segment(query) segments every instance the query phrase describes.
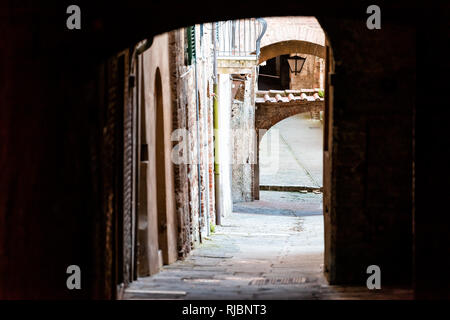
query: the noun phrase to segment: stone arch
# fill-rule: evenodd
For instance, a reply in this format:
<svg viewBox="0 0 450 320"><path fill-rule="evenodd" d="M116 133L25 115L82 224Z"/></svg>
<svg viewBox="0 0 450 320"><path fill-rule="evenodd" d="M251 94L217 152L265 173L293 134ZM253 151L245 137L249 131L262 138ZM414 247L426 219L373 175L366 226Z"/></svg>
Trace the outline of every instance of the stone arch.
<svg viewBox="0 0 450 320"><path fill-rule="evenodd" d="M123 14L133 12L129 9L135 2L129 2L128 6L111 8L111 18L105 15L98 21L100 26L110 26L117 22L116 17L123 16L121 33L104 27L102 41L98 41L98 33L94 32L88 33L83 37L73 39L73 50L67 50L65 61L70 68L62 68L60 63L54 64L58 57L59 52L50 47L39 45L50 39L57 44L66 38L66 34L53 27L50 19L39 19L36 24L49 30L38 39L37 45L44 51L36 53L32 50L23 50L22 42L13 41L14 37L18 38L27 37L28 32L27 28L16 28L17 21L29 21L29 10L13 11L9 12L17 12L17 20L7 19L6 24L7 30L16 30L14 34L7 32L6 40L10 45L6 46L8 54L12 56L18 53L23 53L26 61L39 58L42 62L33 69L33 77L15 77L13 75L31 71L27 64L13 62L14 67L6 68L6 77L11 78L12 85L6 86L8 101L14 101L2 111L6 116L0 117L2 128L2 144L8 149L19 150L22 144L30 148L29 152L43 154L42 150L48 150L47 158L41 156L36 158L35 164L31 166L27 165L28 158L10 156L2 159L7 168L19 168L23 170L9 170L2 175L2 182L6 181L11 187L2 194L1 203L10 203L9 211L14 213L4 226L0 227L1 234L6 229L11 238L1 241L1 249L14 252L18 259L8 259L0 268L1 274L14 271L18 274L27 272L30 267L30 261L35 269L35 273L30 273L29 277L8 277L2 280L2 284L10 289L1 293L1 298L34 297L40 296L51 297L57 297L55 293L62 294L58 297L69 298L74 295L63 288L59 291L59 277L53 277L50 273L53 269L46 266L56 262L55 268L63 265L64 261L60 254L55 255L54 251L45 249L59 242L63 244L56 246L64 257L72 257L65 248L69 247L75 249L84 263L92 263L95 267L96 274L100 274L103 278L92 278L88 284L94 289L90 290L82 290L82 297L94 297L107 298L113 296L112 291L117 289L111 283L112 266L105 270L103 265L111 266L110 259L111 255L110 238L92 241L93 247L102 249L95 251L104 254L95 258L88 258L88 253L93 251L81 251L85 249L92 249L86 246L87 241L82 241L77 237L62 238L64 232L78 230L85 230L93 237L93 225L105 228L101 218L110 213L106 202L101 202L99 197L101 193L97 189L93 189L93 195L86 192L78 194L74 192L69 193L59 184L45 183L40 191L41 195L52 195L51 202L42 200L42 207L35 204L31 215L23 214L15 214L15 212L26 212L33 199L41 200L33 187L29 188L23 181L38 181L44 178L50 181L59 177L60 171L56 170L48 171L41 168L47 168L48 159L52 157L57 159L62 150L53 147L56 140L41 138L46 136L53 137L57 128L60 138L69 138L66 144L59 146L69 153L79 150L83 151L90 137L90 146L97 146L97 141L102 142L108 148L112 143L108 140L101 140L96 136L88 137L86 133L88 128L96 135L102 128L101 117L93 118L92 122L80 121L80 125L74 126L79 119L86 120L82 117L90 111L95 102L99 107L99 112L106 110L98 101L93 102L92 95L85 95L86 80L98 71L97 57L108 58L119 48L125 48L138 39L142 39L150 34L157 34L168 30L180 24L180 19L176 19L170 9L173 4L166 2L158 5L156 9L154 3L147 2L139 9L152 19L151 14L156 13L162 23L149 24L147 19L136 19L135 14ZM332 79L336 87L336 111L335 138L339 143L339 148L329 146L330 156L340 165L335 165L337 173L333 183L343 188L334 194L333 201L337 205L346 195L350 195L348 202L358 203L351 207L345 207L339 206L339 210L330 210L327 214L334 217L340 213L345 214L339 225L333 227L334 233L340 232L339 237L335 237L335 241L345 242L342 249L334 251L339 253L339 264L343 265L338 274L341 281L353 279L362 274L361 278L367 275L358 268L364 263L367 257L381 257L381 263L389 262L382 254L384 249L389 249L388 254L394 253L394 249L402 248L389 239L400 239L392 237L393 232L399 233L397 216L401 216L405 211L411 216L409 204L404 210L403 206L398 210L404 195L402 182L411 176L404 174L398 166L405 167L405 162L401 161L399 166L388 165L387 169L392 173L385 183L396 182L390 185L390 192L396 193L397 198L384 199L381 190L366 190L359 191L358 186L367 187L371 182L364 181L360 184L360 179L353 179L356 183L346 185L351 179L345 180L345 176L352 176L356 171L347 171L341 163L347 164L348 159L352 159L360 154L363 161L361 166L351 168L359 171L373 164L374 157L371 153L382 154L378 151L391 151L395 146L388 148L382 145L392 145L378 140L389 139L393 142L398 143L408 137L392 135L391 127L408 127L401 120L405 119L413 124L416 123L408 119L410 110L415 110L415 104L408 99L400 99L396 94L396 90L387 90L386 96L378 95L378 99L372 102L368 101L371 93L387 80L397 81L398 75L403 75L399 90L401 94L415 87L415 58L416 28L404 18L401 25L391 19L386 19L387 24L382 33L375 34L371 37L367 37L360 20L351 18L357 12L361 12L355 7L350 10L342 8L324 8L323 3L316 2L304 3L286 1L279 3L273 3L268 6L257 6L245 5L239 10L239 15L244 16L256 15L260 16L269 15L282 10L291 14L299 14L316 12L322 16L321 22L325 22L324 28L330 32L330 37L334 42L335 56L340 68L340 76ZM448 289L448 281L443 277L428 277L430 271L433 271L433 264L427 262L431 259L440 260L441 268L445 270L449 260L442 256L441 252L446 252L445 241L441 241L430 254L429 245L436 244L436 239L445 234L445 228L436 228L433 237L428 237L427 231L432 227L440 227L435 223L425 223L424 219L430 210L424 210L422 206L413 216L415 223L414 239L417 248L414 252L414 257L417 262L415 277L419 295L426 293L439 298L433 286L439 289ZM79 179L77 186L91 188L93 183L85 177L85 171L91 169L94 161L96 165L102 165L101 161L85 156L73 157L74 165L72 170L66 172L66 179ZM27 105L28 118L34 120L35 130L40 135L31 135L25 130L17 130L16 134L11 134L14 124L24 120L21 112L14 112L18 105ZM64 217L65 221L70 221L69 228L64 225L56 230L53 224L43 223L38 229L32 225L37 221L54 221L51 208L63 207L69 202L75 203L71 206L65 206ZM186 23L194 23L206 18L203 13L189 3L181 5L181 9L185 10ZM392 254L386 257L399 267L393 269L389 263L384 272L388 273L392 269L395 276L407 277L408 271L403 269L402 260L395 258L402 255L400 250L396 256ZM208 17L209 21L221 19L225 11L230 12L230 2L222 3L218 2ZM379 223L372 228L374 232L358 239L346 237L351 234L352 228L360 234L367 230L367 220ZM358 204L360 199L355 197L363 194L374 203L378 204L379 208L368 208ZM30 230L28 236L34 239L43 239L42 246L37 246L31 242L24 243L20 238L24 231ZM376 114L388 111L385 118L374 118L374 108L368 109L379 101L384 103L383 109ZM109 183L112 178L94 171L92 178L105 184ZM448 215L435 209L436 213L435 219L442 227L444 222L448 222ZM32 8L33 13L47 13L51 10L57 14L57 8L33 8L28 3L25 8ZM391 223L381 236L385 238L375 238L376 226L384 226L387 221ZM351 143L344 140L350 134L356 138L362 137L361 148L353 148L360 140ZM80 54L85 52L89 54L89 59L80 73L78 62L83 60ZM436 181L445 181L446 172L443 170L439 178L429 179L425 186L431 185ZM431 188L420 195L420 201L424 202L436 189ZM399 44L384 51L376 51L377 47L388 45L393 43ZM428 170L417 170L417 178L427 178ZM94 211L79 210L79 206L75 204L83 202L84 208L101 208ZM395 13L401 13L404 9L389 5L387 10L391 10ZM25 253L30 252L29 248L35 249L32 253L41 260L30 259ZM373 119L389 120L380 122L385 125L372 127ZM98 18L95 14L87 18L88 26ZM48 118L50 112L63 112L61 116ZM432 159L424 165L436 165L434 157L427 157ZM62 99L67 99L68 103L64 108L60 108ZM365 136L369 142L369 133L373 144L365 146ZM434 39L438 40L438 35L432 34L430 44L434 44ZM356 215L364 209L366 219ZM372 137L382 146L377 150ZM2 220L9 212L4 209L1 214ZM361 48L361 52L355 55L353 48ZM59 74L66 75L63 82L59 81ZM56 232L53 237L45 237L48 232ZM23 94L25 88L32 89L28 95ZM351 108L354 102L358 102L358 108ZM347 94L350 90L354 90L356 94L352 95ZM358 126L356 121L361 121L365 126ZM101 70L106 70L107 66L102 64ZM346 249L345 243L354 245ZM428 62L426 66L432 68L432 63ZM38 93L42 99L35 99ZM13 251L11 244L17 244ZM38 72L39 70L50 71L56 72ZM404 160L398 156L394 160ZM378 219L378 213L382 213L382 217ZM393 211L383 212L385 208ZM350 115L345 120L343 115ZM431 23L437 26L442 26L437 23ZM41 81L30 81L37 78ZM57 241L65 238L68 241ZM97 89L103 94L102 88ZM34 78L34 73L40 75ZM74 96L78 99L69 99ZM379 166L379 161L374 164ZM439 208L435 205L432 209ZM33 283L32 288L28 283ZM45 109L49 112L41 112ZM439 133L444 132L442 128ZM407 153L404 158L409 157ZM70 189L76 191L80 189ZM42 53L39 57L35 56Z"/></svg>
<svg viewBox="0 0 450 320"><path fill-rule="evenodd" d="M324 101L315 102L309 101L302 104L287 106L282 109L275 104L270 105L258 104L255 117L257 163L254 167L254 199L259 200L259 146L264 133L277 123L289 117L303 112L312 111L316 108L324 112L323 126L323 137L324 141L323 154L324 163L323 170L323 197L324 219L324 272L329 283L336 283L337 279L336 262L336 242L332 240L336 237L334 225L336 224L335 215L331 216L329 212L333 207L331 196L332 184L331 158L330 153L332 138L333 88L328 78L328 74L334 72L334 54L328 36L317 20L313 17L305 17L311 20L312 28L303 28L299 26L288 26L285 32L267 36L261 44L259 64L267 60L281 55L295 53L313 55L323 59L325 63L325 77L324 81L325 95ZM268 108L273 109L271 113Z"/></svg>
<svg viewBox="0 0 450 320"><path fill-rule="evenodd" d="M259 61L258 62L259 64L265 61L278 56L293 53L308 54L317 56L321 58L325 59L326 55L326 47L315 43L301 40L288 40L286 41L282 41L270 44L261 48Z"/></svg>
<svg viewBox="0 0 450 320"><path fill-rule="evenodd" d="M325 46L326 38L324 30L316 17L310 16L293 16L289 17L266 17L265 19L268 25L267 29L261 41L261 48L280 41L297 40L314 43L320 45ZM286 22L286 18L291 18L287 24Z"/></svg>
<svg viewBox="0 0 450 320"><path fill-rule="evenodd" d="M310 16L298 16L286 23L285 17L269 17L265 18L268 25L267 29L261 41L261 49L259 63L263 62L269 59L280 55L292 53L299 53L315 55L321 58L325 58L326 35L319 22L316 17Z"/></svg>
<svg viewBox="0 0 450 320"><path fill-rule="evenodd" d="M255 115L255 129L264 129L269 130L273 126L279 122L285 119L294 115L306 112L311 112L324 111L324 101L297 101L293 103L265 103L257 104L257 109Z"/></svg>

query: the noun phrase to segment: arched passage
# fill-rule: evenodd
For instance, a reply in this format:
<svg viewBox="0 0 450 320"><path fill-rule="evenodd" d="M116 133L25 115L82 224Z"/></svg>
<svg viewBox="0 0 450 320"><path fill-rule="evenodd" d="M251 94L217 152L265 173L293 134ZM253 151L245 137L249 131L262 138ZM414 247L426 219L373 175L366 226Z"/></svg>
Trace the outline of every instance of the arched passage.
<svg viewBox="0 0 450 320"><path fill-rule="evenodd" d="M276 57L296 53L302 55L308 54L324 59L325 69L322 87L325 93L323 101L302 101L289 99L289 102L282 102L280 97L275 98L277 103L269 101L264 97L264 102L256 104L255 121L257 140L257 161L254 167L254 199L260 199L260 144L262 139L267 131L281 121L303 112L314 111L323 111L322 158L323 165L321 169L322 173L322 185L323 197L322 201L324 218L324 271L329 283L336 283L336 253L335 249L336 243L332 241L336 236L334 227L336 223L335 216L331 216L329 211L332 206L332 170L330 150L332 141L332 122L333 88L328 78L329 74L334 72L334 59L329 40L316 20L317 28L311 33L301 31L297 33L291 28L278 38L273 37L266 40L261 49L259 64Z"/></svg>
<svg viewBox="0 0 450 320"><path fill-rule="evenodd" d="M331 207L331 189L332 173L331 158L328 153L331 142L330 131L331 123L330 112L332 112L332 99L330 95L334 94L328 79L328 74L333 72L334 68L333 56L329 42L319 23L312 16L313 32L302 26L295 27L289 26L282 33L274 34L266 39L262 45L258 62L260 64L270 59L289 54L311 55L323 59L325 67L323 71L324 76L321 80L320 87L324 89L324 98L320 100L313 88L300 88L301 98L291 96L288 91L275 93L268 92L261 94L264 98L256 102L255 119L255 125L257 140L257 161L254 167L253 183L254 189L254 196L255 200L260 200L260 165L261 161L260 154L260 145L266 132L286 120L303 113L322 112L323 116L320 127L322 134L319 138L324 142L316 145L320 148L320 179L314 178L307 168L300 168L304 164L294 161L292 166L299 166L299 170L305 177L304 181L311 181L313 187L323 190L323 196L320 201L323 206L324 220L324 272L331 283L335 282L335 253L333 248L334 244L331 240L335 237L332 225L336 223L325 210ZM296 157L287 153L285 157ZM313 95L315 99L309 99ZM277 142L280 144L289 142ZM282 88L283 90L293 88ZM309 95L308 100L305 95ZM266 135L265 140L269 140ZM296 151L291 149L291 153Z"/></svg>
<svg viewBox="0 0 450 320"><path fill-rule="evenodd" d="M255 187L254 192L255 200L260 200L260 187L261 163L264 162L260 154L261 150L261 143L267 132L270 132L272 128L277 129L275 128L288 119L291 119L302 114L307 114L312 116L314 114L322 114L323 118L321 122L326 121L327 117L324 113L324 100L313 101L302 100L283 103L269 103L271 102L258 103L255 114L255 123L257 142L256 153L257 151L257 160L254 169L254 180L253 182ZM304 125L304 123L299 122L295 122L296 125ZM321 175L330 174L332 172L322 172ZM317 188L322 188L322 185L316 185ZM320 181L324 180L321 176ZM266 137L266 141L270 138ZM323 139L323 134L320 138ZM323 129L321 125L321 132ZM294 146L295 148L299 146Z"/></svg>
<svg viewBox="0 0 450 320"><path fill-rule="evenodd" d="M65 58L65 68L61 68L58 50L44 45L48 40L58 43L68 36L55 28L52 19L38 19L36 23L48 30L36 41L36 47L42 50L35 68L29 68L27 64L15 63L16 68L6 69L12 83L6 89L12 100L2 123L5 127L2 143L8 149L19 150L22 145L36 152L35 166L26 165L27 158L14 157L11 151L5 167L10 168L2 177L10 187L2 195L2 201L21 214L13 213L4 228L12 237L2 243L2 251L14 252L18 259L7 259L1 270L4 275L13 270L16 274L26 273L31 261L36 271L28 277L10 277L2 283L11 290L1 296L12 297L55 297L57 293L70 297L53 270L63 270L64 263L74 257L63 248L71 247L85 263L95 263L96 270L111 254L110 237L94 243L96 252L109 254L93 262L94 251L82 251L89 246L72 235L88 238L81 230L93 235L90 227L111 220L111 203L102 200L100 190L93 181L104 186L105 200L117 195L107 187L114 177L94 169L92 181L83 175L94 166L102 168L111 157L109 153L88 156L86 145L107 150L116 140L100 134L104 127L102 117L86 123L87 111L97 110L106 114L107 103L99 102L84 90L87 79L94 79L99 71L100 63L97 57L107 58L119 48L126 48L131 43L148 35L170 30L176 21L167 2L156 9L149 2L138 11L157 13L163 23L154 24L152 31L146 19L137 20L134 14L123 15L123 12L135 12L117 7L113 9L118 15L105 16L103 26L116 26L118 16L122 13L120 33L105 27L103 41L96 41L99 33L89 33L65 43L70 50ZM335 161L334 198L335 209L329 207L330 215L343 217L333 228L341 233L334 240L340 247L338 260L341 264L338 276L341 282L364 278L363 267L374 261L383 263L383 275L399 276L406 279L410 269L409 244L398 241L411 237L410 173L412 129L411 112L415 110L415 103L406 97L415 87L415 59L416 27L405 18L400 25L393 22L392 16L398 16L405 9L387 5L392 14L385 21L381 32L366 30L360 19L354 19L342 10L336 10L336 16L323 12L323 4L317 3L306 6L287 2L275 4L277 8L289 6L291 14L316 11L330 34L339 62L339 78L333 79L336 89L335 138L340 147L326 146ZM417 210L414 215L417 240L420 283L426 283L448 289L448 281L441 277L430 278L429 273L435 266L428 261L440 261L441 268L446 269L449 261L440 253L447 252L444 227L449 217L434 204L435 220L428 222L429 210ZM17 31L7 39L13 46L7 46L11 56L23 54L27 61L37 57L35 50L24 50L20 39L28 33L26 28L17 28L17 21L29 22L29 10L20 10L19 20L6 19L7 29ZM22 112L16 112L18 104L29 106L27 111L36 126L26 126L41 134L32 136L25 130L13 131L14 125L22 120ZM97 291L82 290L82 295L106 296L102 293L111 291L108 270L102 282L90 283ZM243 6L240 15L268 15L275 11L271 6ZM60 181L61 175L71 187L77 181L77 188L69 192L58 183L43 183L39 192L25 184L31 181ZM53 146L61 146L75 164L61 174L68 162L50 167L49 160L59 159L60 149ZM188 13L186 23L202 20L202 15L190 4L185 4L179 9ZM208 19L220 19L221 10L230 8L230 3L216 3ZM55 208L64 208L59 217L71 222L54 229ZM56 14L59 8L36 8L31 13L37 17L51 10ZM427 196L436 190L440 196L446 189L430 188L421 201L427 205ZM42 241L38 248L35 241L23 242L23 230L31 237ZM436 159L442 161L435 153L429 157L430 168L436 167ZM115 65L105 64L100 68L112 74ZM99 97L107 96L105 86L98 85ZM77 205L65 206L68 202L87 204L90 211ZM62 243L55 248L64 255L56 257L52 249L56 242ZM439 176L428 181L446 180L443 170ZM15 74L27 73L34 72L30 77L14 77ZM438 248L428 255L428 247L434 243ZM90 59L81 71L82 58ZM428 179L427 167L419 174ZM24 88L29 88L33 94L23 95ZM41 137L56 137L67 143ZM89 24L98 17L92 16L85 22ZM61 101L67 101L65 108L61 108ZM52 112L61 116L48 118ZM434 118L445 118L439 112ZM112 103L110 109L114 111L118 109ZM39 228L34 227L36 222L42 223ZM53 238L45 236L54 231ZM31 202L34 210L27 210ZM40 200L37 206L32 199ZM361 12L359 6L353 13Z"/></svg>

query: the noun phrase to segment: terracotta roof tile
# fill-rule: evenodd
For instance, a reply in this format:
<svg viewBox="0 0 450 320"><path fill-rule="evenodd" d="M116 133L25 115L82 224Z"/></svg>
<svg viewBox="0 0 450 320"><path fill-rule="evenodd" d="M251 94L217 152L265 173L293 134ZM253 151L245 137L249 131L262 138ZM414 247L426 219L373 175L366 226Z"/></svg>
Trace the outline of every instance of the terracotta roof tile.
<svg viewBox="0 0 450 320"><path fill-rule="evenodd" d="M300 100L313 101L323 101L324 99L320 97L318 93L321 89L317 88L312 89L288 90L258 90L256 93L256 98L255 103L288 103L292 101Z"/></svg>

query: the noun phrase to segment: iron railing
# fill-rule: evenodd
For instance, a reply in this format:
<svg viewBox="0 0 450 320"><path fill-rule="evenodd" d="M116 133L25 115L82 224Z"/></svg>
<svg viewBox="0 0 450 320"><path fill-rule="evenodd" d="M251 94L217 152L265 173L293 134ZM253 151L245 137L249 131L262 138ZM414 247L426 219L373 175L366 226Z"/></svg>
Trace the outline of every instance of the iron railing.
<svg viewBox="0 0 450 320"><path fill-rule="evenodd" d="M216 26L218 46L217 54L218 58L227 58L227 57L235 59L242 58L252 58L256 59L259 57L260 49L260 42L266 30L267 26L266 21L261 18L252 18L248 19L242 19L217 22Z"/></svg>

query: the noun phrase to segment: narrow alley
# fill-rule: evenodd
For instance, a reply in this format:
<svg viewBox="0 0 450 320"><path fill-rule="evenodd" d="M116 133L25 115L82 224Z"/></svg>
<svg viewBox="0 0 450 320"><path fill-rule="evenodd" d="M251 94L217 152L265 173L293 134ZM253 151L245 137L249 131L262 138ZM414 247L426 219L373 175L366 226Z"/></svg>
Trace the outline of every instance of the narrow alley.
<svg viewBox="0 0 450 320"><path fill-rule="evenodd" d="M323 275L323 216L316 211L311 212L310 208L303 206L307 203L319 205L321 198L321 194L286 192L262 191L263 197L270 201L257 201L241 204L239 210L226 217L221 226L217 226L214 232L183 261L179 260L170 265L163 266L160 272L150 277L141 278L131 284L125 291L124 299L176 299L199 300L239 299L365 299L412 299L412 290L399 288L370 291L365 287L345 287L328 285Z"/></svg>
<svg viewBox="0 0 450 320"><path fill-rule="evenodd" d="M143 304L145 317L161 312L166 319L197 318L181 311L194 300L202 300L199 305L226 305L225 299L237 301L236 305L249 306L258 300L296 300L290 304L298 318L305 314L301 300L450 299L450 218L448 207L448 128L449 109L443 94L448 81L446 49L449 18L439 16L450 11L449 5L414 4L409 2L370 4L355 0L351 4L291 1L269 3L238 1L171 2L134 0L117 2L91 1L64 2L8 1L2 7L0 142L0 300L183 300L172 302L155 301ZM279 312L289 303L274 303L264 318L284 319ZM322 308L322 303L312 311L317 318L324 309L336 317L336 308ZM345 313L361 316L378 308L371 307L358 314L345 305ZM118 315L112 304L100 304L107 309ZM401 319L408 308L402 303ZM133 315L127 306L126 317Z"/></svg>

